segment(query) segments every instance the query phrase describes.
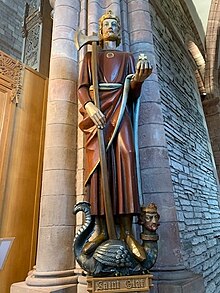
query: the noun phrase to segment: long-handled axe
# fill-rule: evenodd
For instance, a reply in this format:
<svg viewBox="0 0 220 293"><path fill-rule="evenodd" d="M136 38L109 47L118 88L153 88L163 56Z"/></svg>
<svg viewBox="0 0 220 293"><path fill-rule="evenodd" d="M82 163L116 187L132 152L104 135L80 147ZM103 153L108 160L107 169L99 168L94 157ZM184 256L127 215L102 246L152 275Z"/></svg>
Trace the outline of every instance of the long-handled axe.
<svg viewBox="0 0 220 293"><path fill-rule="evenodd" d="M97 129L99 146L100 163L101 173L101 179L102 191L104 199L104 206L105 210L106 222L108 234L110 239L117 239L114 223L114 219L113 216L111 199L108 178L107 164L106 157L106 151L104 141L104 137L102 129ZM75 35L75 44L78 50L82 48L85 44L92 44L92 74L93 84L94 98L94 102L97 108L100 109L100 104L98 86L97 63L97 44L99 40L98 36L94 34L90 36L85 36L81 31L77 31Z"/></svg>

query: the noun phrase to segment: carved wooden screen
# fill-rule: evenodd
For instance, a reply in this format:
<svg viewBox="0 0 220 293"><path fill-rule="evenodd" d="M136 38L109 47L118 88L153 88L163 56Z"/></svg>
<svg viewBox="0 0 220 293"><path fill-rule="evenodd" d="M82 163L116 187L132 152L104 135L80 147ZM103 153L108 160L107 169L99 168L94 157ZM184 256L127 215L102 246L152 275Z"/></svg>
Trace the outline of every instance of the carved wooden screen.
<svg viewBox="0 0 220 293"><path fill-rule="evenodd" d="M6 170L6 160L1 159L3 158L7 158L10 145L9 143L10 137L9 138L11 131L11 124L12 124L14 108L10 98L10 89L5 88L1 83L0 85L0 159L1 157L0 164L0 198L1 198L0 202L2 202L2 195L4 191L5 184Z"/></svg>
<svg viewBox="0 0 220 293"><path fill-rule="evenodd" d="M41 186L41 179L43 159L44 136L46 113L47 89L47 78L46 78L34 70L13 59L0 51L0 238L4 239L13 237L14 240L3 268L0 272L0 293L9 293L11 284L24 280L35 263L38 222L38 217Z"/></svg>
<svg viewBox="0 0 220 293"><path fill-rule="evenodd" d="M22 76L22 64L19 62L10 58L9 56L0 51L0 215L2 214L1 211L6 178L7 174L7 168L11 142L12 136L14 116L16 107L16 102L18 101L20 92Z"/></svg>

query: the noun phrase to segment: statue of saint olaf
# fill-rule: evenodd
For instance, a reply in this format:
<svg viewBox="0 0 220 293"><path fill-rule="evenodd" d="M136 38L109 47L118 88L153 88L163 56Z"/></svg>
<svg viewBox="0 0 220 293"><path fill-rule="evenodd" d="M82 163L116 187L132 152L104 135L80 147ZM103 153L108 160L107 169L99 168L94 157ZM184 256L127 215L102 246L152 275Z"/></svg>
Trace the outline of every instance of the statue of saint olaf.
<svg viewBox="0 0 220 293"><path fill-rule="evenodd" d="M86 199L90 206L91 217L94 218L99 225L100 230L97 236L91 240L86 242L82 250L83 257L90 256L94 254L97 249L107 242L109 238L105 215L106 211L105 198L103 194L102 178L100 168L100 152L99 147L98 132L102 130L106 154L107 175L111 198L111 205L106 208L111 209L114 221L113 225L117 224L120 228L119 236L120 240L114 240L123 242L129 252L137 262L145 262L147 257L145 249L135 238L132 232L132 218L136 215L140 215L141 211L139 200L137 162L137 139L135 139L135 128L137 105L141 90L142 84L147 77L151 75L152 69L145 55L141 54L135 67L133 55L130 53L117 50L121 40L120 35L120 21L118 17L114 15L112 11L109 11L99 19L99 49L96 55L99 102L99 108L94 101L94 85L92 52L87 52L83 60L79 77L78 88L78 95L82 106L80 110L83 118L79 125L80 129L84 132L86 138L85 147L85 172ZM154 205L149 208L145 209L145 213L153 213L155 228L153 234L157 228L159 216ZM150 216L150 223L153 218Z"/></svg>

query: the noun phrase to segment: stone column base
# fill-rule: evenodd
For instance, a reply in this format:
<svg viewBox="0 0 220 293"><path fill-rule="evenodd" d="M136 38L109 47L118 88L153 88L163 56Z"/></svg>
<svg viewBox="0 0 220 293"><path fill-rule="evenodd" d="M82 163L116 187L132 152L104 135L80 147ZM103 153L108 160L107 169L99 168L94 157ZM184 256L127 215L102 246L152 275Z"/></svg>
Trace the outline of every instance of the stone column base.
<svg viewBox="0 0 220 293"><path fill-rule="evenodd" d="M190 272L183 270L185 271L174 271L158 272L154 271L153 273L154 277L153 282L154 286L151 290L150 292L153 293L197 293L195 292L201 293L205 293L205 290L203 278L201 275L194 274Z"/></svg>
<svg viewBox="0 0 220 293"><path fill-rule="evenodd" d="M35 287L26 285L26 283L24 282L19 282L21 283L16 283L11 286L10 293L45 293L45 292L49 293L51 292L56 293L60 292L65 293L77 293L77 282L73 285L51 286L53 287Z"/></svg>
<svg viewBox="0 0 220 293"><path fill-rule="evenodd" d="M77 293L88 293L87 288L87 284L88 286L87 282L87 278L84 276L79 276L78 278Z"/></svg>

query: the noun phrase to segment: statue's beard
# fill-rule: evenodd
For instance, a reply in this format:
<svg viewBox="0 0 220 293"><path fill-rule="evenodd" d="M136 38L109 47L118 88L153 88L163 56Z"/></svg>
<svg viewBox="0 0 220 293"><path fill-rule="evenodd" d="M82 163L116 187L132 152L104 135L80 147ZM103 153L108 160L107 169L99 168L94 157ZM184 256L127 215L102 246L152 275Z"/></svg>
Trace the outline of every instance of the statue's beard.
<svg viewBox="0 0 220 293"><path fill-rule="evenodd" d="M103 41L117 41L119 39L118 36L113 33L109 33L103 37Z"/></svg>
<svg viewBox="0 0 220 293"><path fill-rule="evenodd" d="M112 31L108 31L110 32L104 34L102 33L99 34L100 40L100 46L103 47L103 43L106 42L114 42L116 43L116 47L118 47L121 41L120 34L118 34Z"/></svg>

